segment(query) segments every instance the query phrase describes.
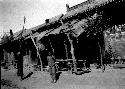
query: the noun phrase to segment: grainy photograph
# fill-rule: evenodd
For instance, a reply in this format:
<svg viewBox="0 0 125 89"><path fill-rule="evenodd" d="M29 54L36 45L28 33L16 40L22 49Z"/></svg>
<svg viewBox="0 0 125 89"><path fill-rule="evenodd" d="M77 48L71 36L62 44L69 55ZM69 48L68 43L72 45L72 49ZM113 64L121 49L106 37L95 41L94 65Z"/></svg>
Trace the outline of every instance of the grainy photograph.
<svg viewBox="0 0 125 89"><path fill-rule="evenodd" d="M1 71L1 89L125 89L125 0L0 0L0 49Z"/></svg>

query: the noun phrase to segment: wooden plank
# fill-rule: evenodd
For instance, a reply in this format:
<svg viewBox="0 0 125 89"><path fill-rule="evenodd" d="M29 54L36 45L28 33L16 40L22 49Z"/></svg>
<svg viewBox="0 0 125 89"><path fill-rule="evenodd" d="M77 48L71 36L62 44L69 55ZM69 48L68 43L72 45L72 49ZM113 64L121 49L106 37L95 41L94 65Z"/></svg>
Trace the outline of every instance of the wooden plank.
<svg viewBox="0 0 125 89"><path fill-rule="evenodd" d="M55 60L59 62L64 61L73 61L75 59L65 59L67 60L61 59L57 59Z"/></svg>

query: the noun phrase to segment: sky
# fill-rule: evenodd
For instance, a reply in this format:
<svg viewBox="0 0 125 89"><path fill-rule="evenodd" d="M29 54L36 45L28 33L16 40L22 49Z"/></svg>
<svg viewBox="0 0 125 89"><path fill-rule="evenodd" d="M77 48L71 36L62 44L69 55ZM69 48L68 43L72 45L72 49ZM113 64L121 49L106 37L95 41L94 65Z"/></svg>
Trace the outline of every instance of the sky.
<svg viewBox="0 0 125 89"><path fill-rule="evenodd" d="M28 29L32 27L34 27L41 24L45 22L45 19L47 19L51 18L60 14L65 14L66 12L66 4L69 4L70 7L85 1L87 0L0 0L0 35L5 32L9 32L10 29L12 29L14 33L22 29L24 24L24 15L26 18L25 28Z"/></svg>

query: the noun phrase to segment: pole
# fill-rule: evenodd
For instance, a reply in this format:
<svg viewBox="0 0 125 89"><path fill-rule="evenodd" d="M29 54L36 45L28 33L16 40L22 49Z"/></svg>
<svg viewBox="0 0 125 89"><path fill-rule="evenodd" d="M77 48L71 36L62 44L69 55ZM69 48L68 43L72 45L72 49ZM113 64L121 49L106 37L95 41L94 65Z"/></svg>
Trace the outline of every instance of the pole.
<svg viewBox="0 0 125 89"><path fill-rule="evenodd" d="M34 40L32 36L31 37L32 41L37 51L37 55L40 61L41 65L41 70L43 70L43 66L41 58L39 52L38 47L36 45Z"/></svg>
<svg viewBox="0 0 125 89"><path fill-rule="evenodd" d="M73 40L70 39L69 34L67 34L67 36L71 46L71 50L70 51L72 56L74 68L74 72L77 72L76 59L74 53Z"/></svg>
<svg viewBox="0 0 125 89"><path fill-rule="evenodd" d="M77 71L76 59L74 53L73 41L70 39L69 34L68 32L67 34L66 34L71 46L71 50L70 51L72 56L74 68L74 72L78 72ZM64 26L64 24L62 20L61 21L61 22L63 29L67 30L66 29Z"/></svg>
<svg viewBox="0 0 125 89"><path fill-rule="evenodd" d="M51 43L50 39L49 38L49 42L52 49L53 55L54 55L55 51L54 53L54 49Z"/></svg>
<svg viewBox="0 0 125 89"><path fill-rule="evenodd" d="M100 56L101 56L100 58L102 59L100 59L101 60L101 67L102 67L102 70L104 72L105 69L105 66L103 62L104 60L103 60L103 57L106 54L104 53L104 49L103 49L104 45L103 46L102 48L99 41L99 38L98 38L98 45L99 45L99 49L100 49ZM105 36L103 35L103 36ZM104 33L103 33L104 34Z"/></svg>
<svg viewBox="0 0 125 89"><path fill-rule="evenodd" d="M64 43L66 54L66 59L68 59L68 55L67 46L65 43L65 40Z"/></svg>
<svg viewBox="0 0 125 89"><path fill-rule="evenodd" d="M99 41L98 42L100 54L101 58L100 56L101 63L101 67L103 63L102 62L102 51Z"/></svg>

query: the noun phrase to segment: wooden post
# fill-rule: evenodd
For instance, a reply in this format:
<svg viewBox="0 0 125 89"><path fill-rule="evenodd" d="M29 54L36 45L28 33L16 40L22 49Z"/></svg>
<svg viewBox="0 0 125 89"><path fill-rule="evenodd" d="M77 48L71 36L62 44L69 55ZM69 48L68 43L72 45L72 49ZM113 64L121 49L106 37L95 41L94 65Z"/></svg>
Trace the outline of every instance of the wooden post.
<svg viewBox="0 0 125 89"><path fill-rule="evenodd" d="M67 34L66 34L71 46L71 50L70 51L72 56L74 68L74 72L78 72L77 71L76 59L74 53L73 40L70 39L69 34L68 32ZM65 26L62 20L61 19L61 23L64 30L65 29L66 30ZM70 28L70 30L71 30L71 29Z"/></svg>
<svg viewBox="0 0 125 89"><path fill-rule="evenodd" d="M74 53L73 40L70 39L69 34L67 34L67 36L71 46L71 50L70 51L72 56L74 68L74 72L77 72L76 59Z"/></svg>
<svg viewBox="0 0 125 89"><path fill-rule="evenodd" d="M53 56L55 56L55 51L53 47L50 39L48 39L50 44L51 50L52 48Z"/></svg>
<svg viewBox="0 0 125 89"><path fill-rule="evenodd" d="M102 49L100 45L99 40L98 43L100 54L101 58L100 56L101 63L101 67L103 65L102 60Z"/></svg>
<svg viewBox="0 0 125 89"><path fill-rule="evenodd" d="M99 39L98 37L98 42L100 53L101 58L100 56L101 60L100 58L101 62L101 66L103 70L103 73L105 69L104 60L103 59L105 55L105 47L104 49L105 45L104 47L105 43L105 41L102 47L100 44ZM103 33L103 38L104 36L104 31ZM101 38L101 40L102 40L102 39ZM104 40L103 39L103 41L104 41Z"/></svg>
<svg viewBox="0 0 125 89"><path fill-rule="evenodd" d="M10 68L13 69L14 67L14 59L15 61L14 53L12 51L10 54Z"/></svg>
<svg viewBox="0 0 125 89"><path fill-rule="evenodd" d="M34 38L31 36L32 41L37 51L37 55L40 61L41 65L41 72L43 70L43 66L41 58L39 52L39 50L36 44L35 43Z"/></svg>
<svg viewBox="0 0 125 89"><path fill-rule="evenodd" d="M65 40L64 43L66 54L66 59L68 59L68 55L67 46L65 43Z"/></svg>
<svg viewBox="0 0 125 89"><path fill-rule="evenodd" d="M29 54L28 57L28 63L31 63L31 50L29 50L28 53Z"/></svg>
<svg viewBox="0 0 125 89"><path fill-rule="evenodd" d="M6 67L8 68L8 52L4 49L3 49L4 61Z"/></svg>

